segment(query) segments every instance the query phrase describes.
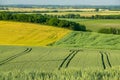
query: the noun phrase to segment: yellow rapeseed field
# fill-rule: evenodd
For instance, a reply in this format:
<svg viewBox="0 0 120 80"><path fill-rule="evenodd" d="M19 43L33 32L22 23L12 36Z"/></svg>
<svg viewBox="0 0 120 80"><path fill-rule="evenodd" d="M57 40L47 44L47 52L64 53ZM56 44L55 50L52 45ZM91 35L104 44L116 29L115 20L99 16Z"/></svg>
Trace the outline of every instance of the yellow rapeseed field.
<svg viewBox="0 0 120 80"><path fill-rule="evenodd" d="M27 23L18 22L4 21L0 21L0 45L17 45L32 46L45 46L56 41L60 39L68 33L71 31L69 30L60 28L49 26L37 24Z"/></svg>

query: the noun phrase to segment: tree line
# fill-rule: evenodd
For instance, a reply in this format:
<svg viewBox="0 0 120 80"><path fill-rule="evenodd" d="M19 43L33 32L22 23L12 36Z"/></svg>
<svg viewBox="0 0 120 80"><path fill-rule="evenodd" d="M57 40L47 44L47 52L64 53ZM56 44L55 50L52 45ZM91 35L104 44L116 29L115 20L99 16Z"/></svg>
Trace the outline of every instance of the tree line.
<svg viewBox="0 0 120 80"><path fill-rule="evenodd" d="M3 12L1 13L0 14L0 20L5 20L16 21L23 22L38 23L48 25L54 26L58 27L65 28L77 31L86 31L86 27L84 25L80 25L79 23L69 21L63 20L59 20L59 19L55 17L51 17L46 15L38 14L19 14L9 13Z"/></svg>
<svg viewBox="0 0 120 80"><path fill-rule="evenodd" d="M80 19L120 19L120 15L98 15L86 16L82 16L79 14L72 14L58 15L49 15L51 14L47 15L49 14L43 14L46 16L50 18L67 18ZM33 14L31 13L37 14L44 13L55 12L59 12L55 10L53 11L36 11L28 12L30 11L26 12L28 11L19 12L21 11L13 12L6 11L6 13L19 14L25 13L24 14L28 13ZM3 13L4 13L4 12L3 11Z"/></svg>
<svg viewBox="0 0 120 80"><path fill-rule="evenodd" d="M81 19L120 19L120 15L99 15L85 16L80 16L80 14L73 14L59 15L50 15L44 14L50 17L63 18L68 18Z"/></svg>
<svg viewBox="0 0 120 80"><path fill-rule="evenodd" d="M114 28L103 28L98 31L100 33L111 34L115 34L120 35L120 29Z"/></svg>

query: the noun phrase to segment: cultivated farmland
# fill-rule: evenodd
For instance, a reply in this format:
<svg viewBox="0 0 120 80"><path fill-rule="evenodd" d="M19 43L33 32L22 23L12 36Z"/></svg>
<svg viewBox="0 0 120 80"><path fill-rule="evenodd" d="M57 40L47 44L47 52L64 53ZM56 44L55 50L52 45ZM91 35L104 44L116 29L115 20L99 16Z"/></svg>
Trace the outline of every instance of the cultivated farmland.
<svg viewBox="0 0 120 80"><path fill-rule="evenodd" d="M55 43L52 44L52 46L67 47L74 47L79 48L77 47L84 48L91 48L96 49L94 48L101 49L116 49L120 50L120 35L107 34L103 34L92 32L82 32L78 31L78 32L76 31L74 31L70 33L60 40Z"/></svg>
<svg viewBox="0 0 120 80"><path fill-rule="evenodd" d="M66 19L65 17L65 20L73 21L78 23L83 24L87 27L88 30L92 30L94 32L90 32L74 31L70 30L56 27L39 24L35 24L20 22L4 21L0 21L0 80L120 80L120 59L119 61L120 55L120 35L106 34L96 33L99 29L104 28L108 28L112 27L116 28L120 28L120 20L115 19L117 20L111 19L112 20L104 19L106 20L100 19ZM84 12L75 12L75 13L75 14L79 14L82 16L103 15L119 15L120 11L101 11L97 12L93 11L88 11ZM69 12L61 11L63 12L50 12L46 14L57 15L61 15L65 14L74 13L74 12ZM27 11L29 12L31 9ZM22 10L17 10L20 11ZM47 13L42 13L45 14Z"/></svg>
<svg viewBox="0 0 120 80"><path fill-rule="evenodd" d="M103 11L97 12L93 11L89 11L77 12L78 11L74 12L69 12L65 11L67 12L59 12L55 13L57 12L46 13L42 13L42 14L55 15L60 15L73 14L80 14L82 16L88 16L86 17L90 16L89 17L93 15L120 15L120 11Z"/></svg>
<svg viewBox="0 0 120 80"><path fill-rule="evenodd" d="M90 49L72 48L61 48L39 47L25 47L7 46L0 46L0 57L1 55L0 64L0 71L5 71L20 70L25 71L23 70L32 71L42 70L45 71L52 71L64 69L71 68L84 69L91 68L100 69L104 69L113 67L118 66L120 65L119 57L120 57L119 53L120 51L118 50L114 50L96 49L98 50Z"/></svg>
<svg viewBox="0 0 120 80"><path fill-rule="evenodd" d="M15 12L20 12L18 13L23 12L30 14L28 13L39 13L39 12L43 14L54 15L59 15L74 14L80 14L82 16L86 16L101 15L120 15L120 11L111 11L107 9L104 9L98 12L94 11L97 9L93 8L79 8L81 9L77 8L79 9L73 8L57 8L53 9L51 8L52 9L48 8L14 8L8 7L8 9L6 10L0 10L0 12L4 11Z"/></svg>
<svg viewBox="0 0 120 80"><path fill-rule="evenodd" d="M36 80L34 79L41 80L63 80L67 79L72 80L81 80L79 79L85 80L83 79L92 80L99 80L97 79L106 80L106 79L119 80L120 78L120 66L119 68L120 63L119 59L120 55L120 51L118 50L114 50L96 49L90 49L72 48L64 48L46 47L36 47L28 46L24 47L12 46L0 46L0 79L2 80L6 79L13 80Z"/></svg>
<svg viewBox="0 0 120 80"><path fill-rule="evenodd" d="M88 30L95 31L96 32L103 28L116 28L120 29L120 20L118 19L96 19L98 20L94 19L95 20L91 19L64 19L63 17L63 20L73 21L81 24L85 25Z"/></svg>
<svg viewBox="0 0 120 80"><path fill-rule="evenodd" d="M44 25L36 24L27 23L13 22L4 21L0 21L0 45L30 45L35 46L33 45L40 46L44 46L51 43L56 41L63 37L65 35L70 32L69 30L65 29L58 28Z"/></svg>
<svg viewBox="0 0 120 80"><path fill-rule="evenodd" d="M120 78L120 71L119 67L113 67L115 68L105 69L107 70L95 69L96 68L92 69L69 69L65 70L67 69L56 71L58 70L54 71L51 72L50 70L49 72L43 71L21 71L17 70L6 72L0 72L0 79L2 80L6 79L9 80L7 79L12 80L119 80Z"/></svg>

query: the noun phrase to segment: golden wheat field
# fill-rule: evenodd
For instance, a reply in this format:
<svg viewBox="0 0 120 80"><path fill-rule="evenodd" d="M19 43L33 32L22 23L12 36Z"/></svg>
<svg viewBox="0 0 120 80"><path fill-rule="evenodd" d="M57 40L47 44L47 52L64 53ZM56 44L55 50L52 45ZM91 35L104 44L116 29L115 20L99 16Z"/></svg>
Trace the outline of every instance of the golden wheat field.
<svg viewBox="0 0 120 80"><path fill-rule="evenodd" d="M27 45L31 46L29 45L34 46L44 46L54 42L60 39L68 33L70 32L70 30L58 28L56 27L49 26L37 24L26 23L18 22L4 21L0 21L0 44L3 45L20 45L29 46Z"/></svg>

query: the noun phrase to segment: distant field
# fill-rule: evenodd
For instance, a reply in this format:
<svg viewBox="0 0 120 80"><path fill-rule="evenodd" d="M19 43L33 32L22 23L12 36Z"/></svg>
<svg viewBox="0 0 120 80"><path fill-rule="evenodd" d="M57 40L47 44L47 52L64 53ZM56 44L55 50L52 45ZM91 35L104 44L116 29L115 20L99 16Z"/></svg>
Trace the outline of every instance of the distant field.
<svg viewBox="0 0 120 80"><path fill-rule="evenodd" d="M54 48L46 47L32 47L30 46L26 47L8 46L0 46L0 57L1 55L0 62L0 71L6 71L18 70L25 71L40 71L38 70L47 71L51 71L63 69L68 68L85 69L89 68L90 69L104 69L104 67L107 68L118 66L120 65L119 56L120 58L120 51L118 50L111 50L99 49L93 50L95 49L90 49L72 48L58 48L52 47ZM102 56L103 54L103 58Z"/></svg>
<svg viewBox="0 0 120 80"><path fill-rule="evenodd" d="M66 36L60 40L55 43L52 44L52 46L56 46L59 47L57 46L62 47L74 47L79 48L77 47L84 48L90 48L95 49L93 48L106 49L116 49L120 50L120 35L107 34L103 34L92 32L78 32L80 31L76 32L78 31L74 31L70 33Z"/></svg>
<svg viewBox="0 0 120 80"><path fill-rule="evenodd" d="M120 11L103 11L97 12L91 11L93 12L89 11L86 11L88 12L57 12L45 13L41 13L43 14L56 15L60 15L73 14L80 14L80 16L86 16L99 15L120 15Z"/></svg>
<svg viewBox="0 0 120 80"><path fill-rule="evenodd" d="M48 8L13 8L9 7L8 10L0 10L0 12L4 11L17 12L24 12L29 13L30 11L30 13L34 12L35 14L35 11L38 12L37 14L41 13L40 14L58 15L62 15L71 14L80 14L80 16L85 16L100 15L120 15L120 11L111 11L107 9L104 10L104 9L98 12L96 12L94 8L82 8L84 9L80 8L79 9L71 8L68 9L64 8L58 8L54 9Z"/></svg>
<svg viewBox="0 0 120 80"><path fill-rule="evenodd" d="M110 27L115 28L116 28L120 29L120 20L118 19L96 19L98 20L94 19L66 19L62 18L65 20L72 21L85 25L88 30L97 31L101 29L102 28L112 28Z"/></svg>
<svg viewBox="0 0 120 80"><path fill-rule="evenodd" d="M21 12L26 11L26 12L39 11L63 11L61 12L68 11L95 11L95 9L93 8L89 8L91 9L85 8L81 9L80 7L80 9L70 8L65 9L67 8L58 8L54 9L50 8L16 8L8 7L7 10L0 10L1 11L10 11L15 12L20 11Z"/></svg>
<svg viewBox="0 0 120 80"><path fill-rule="evenodd" d="M51 43L56 41L63 37L65 35L70 32L69 30L65 29L58 28L50 26L43 25L37 24L26 23L14 22L4 21L0 21L0 45L29 45L44 46Z"/></svg>

